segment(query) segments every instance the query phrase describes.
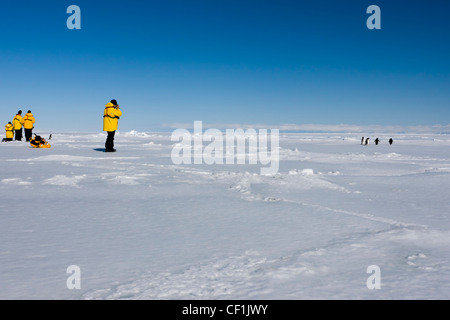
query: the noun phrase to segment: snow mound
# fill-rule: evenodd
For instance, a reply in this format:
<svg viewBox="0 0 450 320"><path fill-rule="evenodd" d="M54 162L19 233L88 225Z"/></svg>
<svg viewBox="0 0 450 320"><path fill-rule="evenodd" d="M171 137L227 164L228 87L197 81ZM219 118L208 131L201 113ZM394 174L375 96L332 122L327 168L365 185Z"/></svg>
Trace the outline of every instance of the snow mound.
<svg viewBox="0 0 450 320"><path fill-rule="evenodd" d="M6 185L22 186L31 185L32 183L28 181L25 181L20 178L9 178L7 179L2 179L1 182L2 183Z"/></svg>
<svg viewBox="0 0 450 320"><path fill-rule="evenodd" d="M314 170L312 169L304 169L300 171L298 169L294 169L289 171L289 175L301 175L310 176L314 175Z"/></svg>
<svg viewBox="0 0 450 320"><path fill-rule="evenodd" d="M149 133L134 131L136 130L131 130L133 131L126 132L121 135L124 135L126 137L145 137L143 138L151 137L151 135L147 134Z"/></svg>
<svg viewBox="0 0 450 320"><path fill-rule="evenodd" d="M54 176L54 177L47 179L42 183L45 185L65 186L78 187L79 187L78 183L83 180L87 177L86 175L76 176L71 176L59 175Z"/></svg>

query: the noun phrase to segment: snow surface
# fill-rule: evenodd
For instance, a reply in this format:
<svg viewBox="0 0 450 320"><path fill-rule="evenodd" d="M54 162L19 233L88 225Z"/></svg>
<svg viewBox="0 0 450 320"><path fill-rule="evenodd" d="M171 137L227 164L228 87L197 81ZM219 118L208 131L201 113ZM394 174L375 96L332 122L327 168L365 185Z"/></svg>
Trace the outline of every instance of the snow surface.
<svg viewBox="0 0 450 320"><path fill-rule="evenodd" d="M173 165L170 156L174 143L170 141L170 133L143 133L134 131L116 134L116 153L100 153L106 134L53 133L52 149L32 149L24 142L1 143L0 148L0 299L357 299L450 299L450 135L393 135L394 145L387 145L388 136L380 134L381 145L360 146L360 137L354 134L280 134L280 169L277 175L260 176L260 165ZM81 271L81 289L68 290L66 283L68 278L67 267L78 265ZM371 290L367 288L368 266L377 265L381 272L381 288Z"/></svg>

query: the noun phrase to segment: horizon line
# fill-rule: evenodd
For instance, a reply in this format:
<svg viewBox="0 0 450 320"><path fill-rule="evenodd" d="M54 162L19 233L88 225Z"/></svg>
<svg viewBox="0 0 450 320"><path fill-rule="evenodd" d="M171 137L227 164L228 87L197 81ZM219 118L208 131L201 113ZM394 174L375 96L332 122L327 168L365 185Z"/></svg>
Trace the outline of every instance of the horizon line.
<svg viewBox="0 0 450 320"><path fill-rule="evenodd" d="M264 129L273 130L278 129L280 133L333 133L366 134L370 133L385 134L450 134L450 124L444 125L437 124L435 125L410 125L406 126L398 125L361 125L339 124L289 124L271 125L262 123L258 124L217 123L202 122L202 130L213 129L219 129L223 130L228 129ZM120 123L117 133L136 132L168 132L177 129L181 129L194 130L194 121L189 123L185 122L169 123L158 124L149 126L148 130L140 128L138 130L124 126L125 129L120 130ZM101 130L80 130L68 129L56 130L42 129L41 132L78 133L99 133L104 132Z"/></svg>

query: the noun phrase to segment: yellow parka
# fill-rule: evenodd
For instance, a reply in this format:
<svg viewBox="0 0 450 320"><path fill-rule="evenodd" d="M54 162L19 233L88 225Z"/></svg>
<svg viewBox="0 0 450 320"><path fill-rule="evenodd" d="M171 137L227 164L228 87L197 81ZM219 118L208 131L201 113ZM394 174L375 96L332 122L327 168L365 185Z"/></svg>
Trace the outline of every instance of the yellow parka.
<svg viewBox="0 0 450 320"><path fill-rule="evenodd" d="M10 124L8 123L5 127L6 133L6 137L7 139L11 139L14 138L14 130L12 124Z"/></svg>
<svg viewBox="0 0 450 320"><path fill-rule="evenodd" d="M110 102L105 107L104 113L103 130L108 132L115 131L118 129L118 121L120 116L122 116L122 113L118 106L116 106Z"/></svg>
<svg viewBox="0 0 450 320"><path fill-rule="evenodd" d="M13 119L13 126L14 130L18 130L22 129L22 127L23 119L21 115L17 114Z"/></svg>
<svg viewBox="0 0 450 320"><path fill-rule="evenodd" d="M35 121L35 119L32 113L27 113L23 118L22 122L25 129L33 129Z"/></svg>
<svg viewBox="0 0 450 320"><path fill-rule="evenodd" d="M37 136L35 137L30 139L30 143L31 147L36 148L51 148L51 145L44 139L39 136Z"/></svg>

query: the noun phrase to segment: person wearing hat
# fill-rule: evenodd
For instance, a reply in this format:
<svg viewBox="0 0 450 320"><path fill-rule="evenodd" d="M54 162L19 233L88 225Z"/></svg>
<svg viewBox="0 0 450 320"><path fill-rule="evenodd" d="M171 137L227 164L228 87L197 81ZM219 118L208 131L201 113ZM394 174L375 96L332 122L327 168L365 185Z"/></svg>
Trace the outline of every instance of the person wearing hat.
<svg viewBox="0 0 450 320"><path fill-rule="evenodd" d="M6 139L5 137L4 141L12 141L14 136L14 131L13 126L11 122L7 122L9 123L5 126L6 134Z"/></svg>
<svg viewBox="0 0 450 320"><path fill-rule="evenodd" d="M32 131L34 127L35 119L33 115L29 109L27 113L23 118L23 125L25 133L25 138L28 143L32 137Z"/></svg>
<svg viewBox="0 0 450 320"><path fill-rule="evenodd" d="M23 121L22 114L22 110L19 110L15 117L13 119L13 128L15 132L15 140L17 141L21 141L22 139L22 127Z"/></svg>
<svg viewBox="0 0 450 320"><path fill-rule="evenodd" d="M119 107L116 100L111 100L105 107L104 111L103 122L103 131L106 131L108 134L105 144L105 152L115 152L114 145L114 140L115 132L118 128L118 121L122 115L122 112Z"/></svg>

